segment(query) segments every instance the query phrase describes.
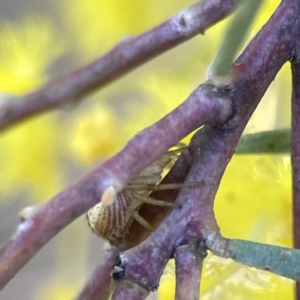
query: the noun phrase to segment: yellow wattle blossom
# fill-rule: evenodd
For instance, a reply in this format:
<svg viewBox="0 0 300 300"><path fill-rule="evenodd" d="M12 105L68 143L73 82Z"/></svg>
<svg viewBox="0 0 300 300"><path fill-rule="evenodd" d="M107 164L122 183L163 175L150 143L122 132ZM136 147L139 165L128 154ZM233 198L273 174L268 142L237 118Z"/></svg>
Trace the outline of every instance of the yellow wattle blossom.
<svg viewBox="0 0 300 300"><path fill-rule="evenodd" d="M63 282L56 280L50 280L50 282L47 282L39 288L34 298L34 300L41 300L39 299L48 300L52 300L56 299L63 300L68 300L73 299L75 295L74 293L77 289L78 287L76 283L72 281L67 282L67 281ZM51 291L49 291L49 284L51 287Z"/></svg>
<svg viewBox="0 0 300 300"><path fill-rule="evenodd" d="M262 3L260 10L256 17L253 21L253 30L257 32L258 31L260 30L263 25L265 25L266 21L270 18L273 13L280 4L283 1L279 0L263 0Z"/></svg>
<svg viewBox="0 0 300 300"><path fill-rule="evenodd" d="M48 79L46 75L46 68L57 58L61 55L64 48L62 43L57 37L51 25L44 20L40 19L33 21L32 17L15 23L7 23L1 24L0 35L0 93L5 92L15 94L21 94L29 91L37 87L43 83Z"/></svg>
<svg viewBox="0 0 300 300"><path fill-rule="evenodd" d="M21 125L15 127L1 134L0 139L0 160L1 170L0 175L1 187L0 191L1 195L1 199L8 199L16 196L20 197L27 193L31 194L31 203L37 201L43 201L55 192L61 185L56 154L58 143L56 131L56 124L53 118L48 116L43 116L25 122ZM47 78L45 71L48 66L61 54L63 49L52 28L47 22L40 20L35 22L30 19L17 23L6 23L1 27L0 34L0 93L17 94L22 94L27 92L43 83Z"/></svg>
<svg viewBox="0 0 300 300"><path fill-rule="evenodd" d="M104 105L99 105L98 109L94 112L89 111L81 115L75 119L75 129L74 134L71 138L71 150L79 161L86 163L91 163L97 161L102 161L110 156L122 147L122 143L126 143L126 140L121 139L119 134L118 127L119 122L112 110Z"/></svg>
<svg viewBox="0 0 300 300"><path fill-rule="evenodd" d="M0 138L0 158L1 170L0 174L1 188L1 199L9 199L10 196L24 197L24 194L30 195L30 203L38 202L42 202L54 194L62 185L57 151L60 145L55 132L56 124L53 118L48 116L44 116L26 122L21 126L17 127L10 131L4 133Z"/></svg>

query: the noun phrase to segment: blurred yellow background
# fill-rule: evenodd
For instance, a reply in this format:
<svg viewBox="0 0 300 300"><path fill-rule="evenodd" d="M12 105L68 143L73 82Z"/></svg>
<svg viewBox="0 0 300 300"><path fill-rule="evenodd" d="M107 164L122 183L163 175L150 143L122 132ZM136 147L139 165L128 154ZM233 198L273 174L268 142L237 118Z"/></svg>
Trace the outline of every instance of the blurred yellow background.
<svg viewBox="0 0 300 300"><path fill-rule="evenodd" d="M205 80L207 69L212 62L229 20L225 20L205 33L155 59L100 91L92 94L81 104L69 105L26 121L0 134L0 242L4 243L14 231L18 223L18 213L25 206L44 202L62 189L78 179L123 147L127 141L139 131L159 119L187 98L196 86ZM20 95L36 88L50 80L67 73L101 56L123 38L141 33L167 19L194 1L90 0L41 1L25 0L1 0L0 8L0 98L5 94ZM233 157L224 178L216 200L216 215L223 235L233 238L240 238L279 245L291 246L291 185L289 156L249 156ZM0 299L71 299L79 291L101 257L103 242L91 233L83 216L50 242L5 288ZM205 263L201 288L202 299L293 299L292 281L209 255ZM287 64L273 82L246 129L247 133L276 128L288 127L290 123L290 82L289 67ZM174 267L171 261L162 277L160 289L155 296L159 299L174 299ZM265 0L249 34L248 41L254 36L279 4L280 0Z"/></svg>

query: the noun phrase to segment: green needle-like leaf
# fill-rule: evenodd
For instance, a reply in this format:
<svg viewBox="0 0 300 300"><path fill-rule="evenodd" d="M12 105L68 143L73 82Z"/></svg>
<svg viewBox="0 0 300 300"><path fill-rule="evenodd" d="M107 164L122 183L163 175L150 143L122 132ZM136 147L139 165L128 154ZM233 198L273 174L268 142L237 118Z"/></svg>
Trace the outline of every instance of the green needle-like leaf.
<svg viewBox="0 0 300 300"><path fill-rule="evenodd" d="M277 130L261 132L253 134L249 134L242 136L236 148L235 154L264 154L262 153L277 154L290 153L290 140L291 138L290 129L280 129L282 130Z"/></svg>

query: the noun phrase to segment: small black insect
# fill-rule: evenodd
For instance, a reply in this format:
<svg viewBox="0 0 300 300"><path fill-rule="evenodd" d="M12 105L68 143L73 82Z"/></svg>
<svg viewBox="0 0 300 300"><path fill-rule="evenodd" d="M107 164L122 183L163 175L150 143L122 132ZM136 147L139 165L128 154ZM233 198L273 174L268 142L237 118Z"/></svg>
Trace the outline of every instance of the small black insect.
<svg viewBox="0 0 300 300"><path fill-rule="evenodd" d="M111 275L114 280L119 280L123 278L125 274L126 264L126 260L125 262L122 258L122 254L121 254L116 257L116 259L114 265L113 264Z"/></svg>
<svg viewBox="0 0 300 300"><path fill-rule="evenodd" d="M207 251L208 249L206 244L206 240L203 238L201 238L198 242L199 250L203 260L205 258L208 256L208 252Z"/></svg>

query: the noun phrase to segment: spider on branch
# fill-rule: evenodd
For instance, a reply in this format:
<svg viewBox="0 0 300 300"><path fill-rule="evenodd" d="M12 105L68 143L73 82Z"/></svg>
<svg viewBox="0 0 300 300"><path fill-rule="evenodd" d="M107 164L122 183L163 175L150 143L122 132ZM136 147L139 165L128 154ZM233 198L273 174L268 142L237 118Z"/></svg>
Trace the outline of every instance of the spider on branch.
<svg viewBox="0 0 300 300"><path fill-rule="evenodd" d="M96 205L87 212L87 218L90 228L100 237L108 241L113 245L117 245L121 243L124 237L128 232L134 220L138 222L145 228L150 231L155 230L139 213L139 209L143 203L166 207L179 208L178 204L161 200L157 200L149 196L151 192L159 190L179 189L185 187L191 187L201 184L198 182L180 183L164 184L158 185L161 180L164 169L172 167L179 156L180 153L188 147L179 145L179 148L174 150L170 150L143 170L130 181L125 188L116 195L116 200L111 205L107 206L101 202Z"/></svg>

